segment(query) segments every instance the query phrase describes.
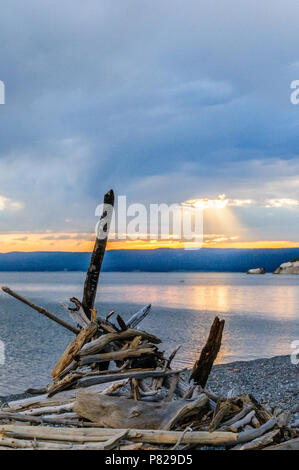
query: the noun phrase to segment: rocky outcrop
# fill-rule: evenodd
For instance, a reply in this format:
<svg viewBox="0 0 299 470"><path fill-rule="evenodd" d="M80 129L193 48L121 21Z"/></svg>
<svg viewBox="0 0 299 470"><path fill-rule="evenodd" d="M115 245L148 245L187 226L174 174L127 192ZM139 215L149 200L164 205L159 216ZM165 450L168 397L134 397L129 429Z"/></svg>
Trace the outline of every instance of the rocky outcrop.
<svg viewBox="0 0 299 470"><path fill-rule="evenodd" d="M297 261L291 261L283 263L274 271L274 274L299 274L299 260L295 260Z"/></svg>
<svg viewBox="0 0 299 470"><path fill-rule="evenodd" d="M265 274L266 272L265 268L252 268L254 269L249 269L247 272L247 274Z"/></svg>

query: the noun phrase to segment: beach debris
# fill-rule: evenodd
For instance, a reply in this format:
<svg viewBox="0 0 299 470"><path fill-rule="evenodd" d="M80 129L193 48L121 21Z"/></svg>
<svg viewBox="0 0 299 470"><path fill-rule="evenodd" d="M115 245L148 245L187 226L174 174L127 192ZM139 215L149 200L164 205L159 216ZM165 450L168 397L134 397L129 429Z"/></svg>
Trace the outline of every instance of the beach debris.
<svg viewBox="0 0 299 470"><path fill-rule="evenodd" d="M225 321L215 317L206 342L192 370L172 368L172 363L181 346L177 346L167 358L159 348L162 339L140 328L140 324L150 314L151 304L147 305L133 314L127 321L111 312L104 318L98 317L94 303L112 215L110 209L114 202L113 190L105 195L103 213L99 223L99 231L106 236L96 240L85 282L82 302L71 296L72 307L66 306L75 325L71 325L5 287L3 291L76 334L52 370L53 383L46 386L39 395L33 389L31 397L4 403L0 412L0 448L28 449L95 450L125 449L129 450L150 449L184 449L219 448L231 450L242 450L261 449L289 443L296 446L297 430L289 426L290 414L277 409L266 409L250 394L224 397L213 394L207 388L209 376L220 349Z"/></svg>

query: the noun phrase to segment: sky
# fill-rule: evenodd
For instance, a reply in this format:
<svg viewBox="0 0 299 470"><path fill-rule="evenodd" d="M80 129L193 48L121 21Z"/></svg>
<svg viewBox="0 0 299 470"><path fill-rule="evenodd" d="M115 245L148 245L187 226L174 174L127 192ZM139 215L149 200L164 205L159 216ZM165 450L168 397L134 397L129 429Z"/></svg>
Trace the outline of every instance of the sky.
<svg viewBox="0 0 299 470"><path fill-rule="evenodd" d="M299 246L299 152L298 148L299 106L291 103L291 82L299 79L299 3L294 0L242 0L211 1L193 0L106 0L66 1L4 0L1 4L0 27L0 79L5 83L5 104L0 106L0 252L45 250L88 251L92 246L96 221L95 209L111 187L117 195L126 195L128 204L179 203L204 199L213 200L224 194L228 202L222 210L204 209L204 247L262 247ZM122 241L109 244L118 248L174 246L173 241L155 242Z"/></svg>

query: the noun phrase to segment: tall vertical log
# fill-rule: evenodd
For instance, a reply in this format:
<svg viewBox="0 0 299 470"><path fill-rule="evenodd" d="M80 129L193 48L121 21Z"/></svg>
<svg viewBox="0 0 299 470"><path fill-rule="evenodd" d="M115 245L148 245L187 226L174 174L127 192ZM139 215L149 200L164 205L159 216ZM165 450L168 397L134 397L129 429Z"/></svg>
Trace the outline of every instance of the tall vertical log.
<svg viewBox="0 0 299 470"><path fill-rule="evenodd" d="M195 362L189 381L194 378L194 382L204 388L206 384L211 370L214 362L220 349L221 345L222 336L225 320L220 321L218 317L216 317L211 327L208 339L204 347L201 352L199 359Z"/></svg>
<svg viewBox="0 0 299 470"><path fill-rule="evenodd" d="M90 320L91 317L91 310L94 306L100 272L105 252L108 237L114 204L114 193L112 189L104 195L104 206L102 215L97 228L97 236L86 277L84 288L82 303L85 313Z"/></svg>

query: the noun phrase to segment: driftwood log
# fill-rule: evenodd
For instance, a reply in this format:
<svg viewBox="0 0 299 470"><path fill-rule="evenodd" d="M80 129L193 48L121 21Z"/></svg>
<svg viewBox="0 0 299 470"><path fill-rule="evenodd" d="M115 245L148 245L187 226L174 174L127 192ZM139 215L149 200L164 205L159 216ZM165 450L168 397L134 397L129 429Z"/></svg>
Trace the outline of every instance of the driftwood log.
<svg viewBox="0 0 299 470"><path fill-rule="evenodd" d="M253 409L253 404L248 404L244 406L244 407L241 411L232 418L222 423L221 430L224 430L224 428L227 428L240 420L246 415Z"/></svg>
<svg viewBox="0 0 299 470"><path fill-rule="evenodd" d="M257 450L266 446L267 445L271 444L276 436L280 433L279 429L272 431L261 436L249 442L243 444L239 444L232 448L231 450Z"/></svg>
<svg viewBox="0 0 299 470"><path fill-rule="evenodd" d="M20 426L12 425L0 425L0 431L3 437L0 440L0 445L7 445L3 442L8 438L16 440L20 439L31 439L31 447L34 447L35 442L32 439L36 440L39 446L38 440L68 442L70 447L72 442L100 443L118 435L123 431L127 431L126 438L134 442L142 442L156 444L175 444L181 439L182 444L222 445L228 445L236 443L237 439L237 434L226 432L219 432L211 433L202 431L183 434L183 432L159 430L133 429L128 430L120 429L98 428L56 428L40 426ZM44 445L52 446L53 442L44 442ZM10 445L10 447L17 447L17 445Z"/></svg>
<svg viewBox="0 0 299 470"><path fill-rule="evenodd" d="M147 305L137 312L128 320L126 324L127 328L136 328L139 323L148 315L151 309L151 304L149 304Z"/></svg>
<svg viewBox="0 0 299 470"><path fill-rule="evenodd" d="M24 422L31 423L39 425L44 424L66 425L74 425L72 424L80 425L79 420L74 421L69 419L71 413L67 413L59 415L55 414L39 416L23 415L25 414L10 412L4 412L0 411L0 422L4 420L7 421L20 422ZM66 415L68 415L68 419L65 419ZM71 414L74 416L74 413Z"/></svg>
<svg viewBox="0 0 299 470"><path fill-rule="evenodd" d="M127 379L135 378L137 379L141 379L149 377L166 377L171 375L180 373L185 371L182 369L178 370L171 370L167 371L159 370L128 370L128 371L115 374L103 375L103 374L91 376L86 376L78 380L78 387L87 387L99 384L107 383L120 380Z"/></svg>
<svg viewBox="0 0 299 470"><path fill-rule="evenodd" d="M276 419L272 418L269 420L264 424L258 428L247 431L244 431L238 434L238 443L245 443L253 440L254 439L258 438L264 434L272 429L276 426L277 422Z"/></svg>
<svg viewBox="0 0 299 470"><path fill-rule="evenodd" d="M16 293L9 288L5 286L2 286L2 290L6 293L18 300L27 305L39 313L43 315L72 332L76 334L78 334L80 330L77 328L62 320L55 315L43 308L32 303L32 302Z"/></svg>
<svg viewBox="0 0 299 470"><path fill-rule="evenodd" d="M81 328L85 328L89 324L91 319L93 318L87 318L81 303L77 298L73 297L69 300L74 304L74 308L67 305L63 304L67 309L70 315L74 322L78 324ZM92 320L95 321L95 319Z"/></svg>
<svg viewBox="0 0 299 470"><path fill-rule="evenodd" d="M51 373L55 381L59 376L59 375L73 360L82 347L86 342L88 340L95 334L98 328L97 323L91 322L86 328L82 329L75 339L71 342L64 352L55 366Z"/></svg>
<svg viewBox="0 0 299 470"><path fill-rule="evenodd" d="M201 394L197 400L192 401L188 401L182 400L178 402L182 405L169 420L163 429L170 430L179 423L181 423L188 418L192 418L195 414L198 419L203 415L205 411L208 411L208 399L205 394Z"/></svg>
<svg viewBox="0 0 299 470"><path fill-rule="evenodd" d="M155 344L161 343L161 340L155 336L139 330L131 329L126 329L128 330L118 333L110 333L106 334L84 346L80 351L79 354L80 357L87 356L93 354L99 353L107 345L115 341L120 341L130 339L132 339L137 336L141 336L144 339L146 339Z"/></svg>
<svg viewBox="0 0 299 470"><path fill-rule="evenodd" d="M145 355L151 355L155 354L155 348L137 348L135 349L129 349L117 351L87 356L84 356L79 362L79 366L90 365L88 364L104 362L108 360L111 361L115 361L124 360L128 358L134 358L139 357Z"/></svg>
<svg viewBox="0 0 299 470"><path fill-rule="evenodd" d="M230 426L230 430L234 431L232 432L237 432L238 429L250 423L255 415L255 410L253 410L251 411L241 419L240 420L235 422L234 424Z"/></svg>
<svg viewBox="0 0 299 470"><path fill-rule="evenodd" d="M214 412L214 415L211 421L209 428L210 432L213 432L220 424L224 418L232 412L234 406L232 402L228 399L227 401L219 403Z"/></svg>
<svg viewBox="0 0 299 470"><path fill-rule="evenodd" d="M104 427L113 428L131 428L154 429L170 429L174 424L188 416L199 413L199 411L205 408L208 400L206 396L202 395L196 402L192 403L181 400L168 403L162 402L155 402L155 403L130 400L125 398L86 393L79 393L76 398L74 409L78 415Z"/></svg>
<svg viewBox="0 0 299 470"><path fill-rule="evenodd" d="M299 436L298 438L292 439L288 441L272 446L268 447L265 449L263 450L295 450L299 451Z"/></svg>
<svg viewBox="0 0 299 470"><path fill-rule="evenodd" d="M101 234L101 238L96 237L95 245L93 251L84 286L82 305L86 315L90 320L91 316L91 310L94 306L100 272L105 252L112 216L114 201L114 194L113 190L111 190L104 195L104 206L103 213L100 219L97 231L97 235Z"/></svg>
<svg viewBox="0 0 299 470"><path fill-rule="evenodd" d="M221 346L222 335L224 326L225 320L220 321L218 317L216 317L212 325L207 342L202 350L199 358L194 365L189 381L194 380L194 382L204 388L206 384L214 362L217 356Z"/></svg>

